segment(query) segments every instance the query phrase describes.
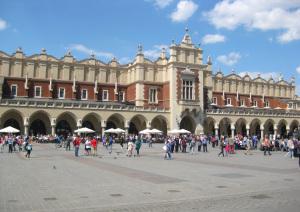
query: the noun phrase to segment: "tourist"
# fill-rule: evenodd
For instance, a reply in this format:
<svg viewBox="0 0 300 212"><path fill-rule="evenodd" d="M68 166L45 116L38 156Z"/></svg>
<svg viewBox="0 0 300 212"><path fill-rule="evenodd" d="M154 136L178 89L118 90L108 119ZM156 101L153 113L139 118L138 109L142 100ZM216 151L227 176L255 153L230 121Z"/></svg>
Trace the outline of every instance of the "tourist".
<svg viewBox="0 0 300 212"><path fill-rule="evenodd" d="M286 155L284 156L288 156L289 155L293 160L294 158L294 147L295 149L294 143L291 137L288 139L287 148L288 146L288 151Z"/></svg>
<svg viewBox="0 0 300 212"><path fill-rule="evenodd" d="M71 134L69 134L66 140L66 149L65 147L66 151L70 151L71 149L71 142L73 142L73 136L72 138Z"/></svg>
<svg viewBox="0 0 300 212"><path fill-rule="evenodd" d="M194 135L191 139L190 146L190 153L193 154L194 154L196 143Z"/></svg>
<svg viewBox="0 0 300 212"><path fill-rule="evenodd" d="M91 153L91 142L90 138L86 138L85 145L85 152L88 157Z"/></svg>
<svg viewBox="0 0 300 212"><path fill-rule="evenodd" d="M11 153L13 152L13 138L10 134L7 138L8 148L9 146L8 152Z"/></svg>
<svg viewBox="0 0 300 212"><path fill-rule="evenodd" d="M182 149L182 153L186 153L186 149L187 145L186 138L184 137L182 137L181 142Z"/></svg>
<svg viewBox="0 0 300 212"><path fill-rule="evenodd" d="M223 158L224 157L224 153L225 141L223 137L222 137L220 141L220 154L219 152L218 157L222 154Z"/></svg>
<svg viewBox="0 0 300 212"><path fill-rule="evenodd" d="M268 154L271 155L270 150L270 144L271 146L270 141L268 137L269 136L265 136L265 138L262 144L263 149L264 151L264 155L266 155L267 150L268 152Z"/></svg>
<svg viewBox="0 0 300 212"><path fill-rule="evenodd" d="M74 144L75 152L75 157L79 157L79 149L81 141L81 139L79 135L77 135L73 143Z"/></svg>
<svg viewBox="0 0 300 212"><path fill-rule="evenodd" d="M207 136L203 136L203 141L202 142L203 148L203 152L207 152L205 153L209 152L207 150L208 140Z"/></svg>
<svg viewBox="0 0 300 212"><path fill-rule="evenodd" d="M132 156L133 152L134 144L130 138L127 144L128 148L127 146L127 156L130 157Z"/></svg>
<svg viewBox="0 0 300 212"><path fill-rule="evenodd" d="M93 151L92 153L94 157L95 156L97 155L97 141L96 137L92 137L94 138L91 140L91 144Z"/></svg>
<svg viewBox="0 0 300 212"><path fill-rule="evenodd" d="M29 142L26 147L26 152L25 157L30 158L31 153L32 149L32 141L29 141Z"/></svg>
<svg viewBox="0 0 300 212"><path fill-rule="evenodd" d="M135 144L136 156L140 156L140 149L142 144L141 139L141 137L139 137L135 142Z"/></svg>
<svg viewBox="0 0 300 212"><path fill-rule="evenodd" d="M203 135L200 135L199 139L198 140L198 152L201 152L202 145L203 139Z"/></svg>

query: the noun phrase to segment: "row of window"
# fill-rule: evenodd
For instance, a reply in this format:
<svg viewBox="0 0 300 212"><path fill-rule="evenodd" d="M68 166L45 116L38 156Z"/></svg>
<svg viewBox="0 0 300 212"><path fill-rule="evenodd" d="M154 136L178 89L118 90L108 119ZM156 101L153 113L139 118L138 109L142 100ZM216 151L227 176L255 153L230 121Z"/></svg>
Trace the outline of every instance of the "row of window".
<svg viewBox="0 0 300 212"><path fill-rule="evenodd" d="M149 91L149 103L158 103L157 92L157 88L150 88ZM35 86L34 89L34 97L37 98L41 98L42 96L42 87L40 86ZM65 95L66 91L65 88L61 87L59 88L58 89L58 99L65 99ZM11 86L11 96L13 97L17 97L17 92L18 86L14 84L12 85ZM81 100L88 100L88 90L86 89L82 89L81 92ZM104 101L108 101L109 99L109 91L107 90L103 90L102 93L102 100ZM119 92L119 101L125 101L125 93L126 92L123 91Z"/></svg>
<svg viewBox="0 0 300 212"><path fill-rule="evenodd" d="M246 100L243 99L239 100L239 106L242 107L247 106L245 105L245 101ZM231 98L227 98L226 101L226 106L232 106L232 103ZM270 105L269 101L264 101L264 106L265 108L269 108L270 106ZM253 102L252 100L252 106L254 107L258 107L258 103L255 99ZM213 97L213 104L216 105L217 105L217 97Z"/></svg>

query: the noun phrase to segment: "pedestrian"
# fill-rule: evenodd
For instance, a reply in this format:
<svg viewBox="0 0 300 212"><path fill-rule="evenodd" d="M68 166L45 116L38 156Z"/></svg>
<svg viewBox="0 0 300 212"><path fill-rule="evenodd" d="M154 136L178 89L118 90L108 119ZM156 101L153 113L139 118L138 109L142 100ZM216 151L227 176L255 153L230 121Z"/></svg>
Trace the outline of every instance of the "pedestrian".
<svg viewBox="0 0 300 212"><path fill-rule="evenodd" d="M96 137L92 137L94 138L91 140L91 144L93 151L92 153L94 157L95 156L97 155L97 141Z"/></svg>
<svg viewBox="0 0 300 212"><path fill-rule="evenodd" d="M66 149L65 147L66 151L70 151L71 149L71 142L73 142L73 136L72 138L71 134L69 134L66 140Z"/></svg>
<svg viewBox="0 0 300 212"><path fill-rule="evenodd" d="M9 151L7 152L12 153L13 151L13 138L10 134L10 136L8 136L7 143L8 143Z"/></svg>
<svg viewBox="0 0 300 212"><path fill-rule="evenodd" d="M79 157L79 146L80 148L81 139L79 135L77 135L75 139L73 145L74 143L75 153L75 157Z"/></svg>
<svg viewBox="0 0 300 212"><path fill-rule="evenodd" d="M268 154L271 155L270 150L270 144L271 146L270 141L268 137L269 136L265 136L265 138L262 144L264 152L264 155L266 155L267 150L268 152Z"/></svg>
<svg viewBox="0 0 300 212"><path fill-rule="evenodd" d="M220 148L220 154L219 152L218 157L222 154L223 158L224 156L224 149L225 145L223 137L220 142L220 146L219 144Z"/></svg>
<svg viewBox="0 0 300 212"><path fill-rule="evenodd" d="M202 146L203 144L203 152L208 152L207 149L208 139L205 135L203 138Z"/></svg>
<svg viewBox="0 0 300 212"><path fill-rule="evenodd" d="M201 151L202 144L203 138L202 134L198 140L198 152L202 152Z"/></svg>
<svg viewBox="0 0 300 212"><path fill-rule="evenodd" d="M191 138L190 147L190 153L193 154L194 154L196 142L195 139L195 137L193 137Z"/></svg>
<svg viewBox="0 0 300 212"><path fill-rule="evenodd" d="M298 164L299 162L299 169L300 167L300 142L298 139L297 146L297 154L299 159Z"/></svg>
<svg viewBox="0 0 300 212"><path fill-rule="evenodd" d="M140 136L136 141L135 144L135 149L137 154L136 155L136 156L140 156L140 153L139 155L141 146L142 144Z"/></svg>
<svg viewBox="0 0 300 212"><path fill-rule="evenodd" d="M85 151L87 156L89 156L91 153L91 142L90 138L86 138L85 145Z"/></svg>
<svg viewBox="0 0 300 212"><path fill-rule="evenodd" d="M32 145L31 142L32 144L31 140L27 145L26 148L26 152L25 157L30 158L31 153L32 149Z"/></svg>
<svg viewBox="0 0 300 212"><path fill-rule="evenodd" d="M128 147L127 152L127 156L130 157L132 156L134 145L132 141L133 140L129 140L128 144L127 145Z"/></svg>
<svg viewBox="0 0 300 212"><path fill-rule="evenodd" d="M293 160L294 158L294 148L295 148L293 140L290 138L292 137L290 137L287 144L288 150L287 154L284 156L288 156L289 155Z"/></svg>

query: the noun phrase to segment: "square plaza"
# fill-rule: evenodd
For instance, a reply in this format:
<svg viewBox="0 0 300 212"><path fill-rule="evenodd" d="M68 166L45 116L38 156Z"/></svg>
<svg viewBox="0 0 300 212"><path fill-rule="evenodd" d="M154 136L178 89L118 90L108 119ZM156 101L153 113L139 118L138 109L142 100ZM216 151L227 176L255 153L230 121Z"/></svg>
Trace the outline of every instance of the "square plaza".
<svg viewBox="0 0 300 212"><path fill-rule="evenodd" d="M298 211L299 206L300 184L298 158L294 160L288 157L284 157L285 153L281 152L275 152L270 156L264 156L262 151L256 150L251 151L251 155L245 155L242 150L226 157L218 157L219 148L208 148L208 153L199 152L193 154L187 153L173 153L173 160L164 160L164 153L161 144L155 144L150 149L146 144L142 145L140 157L127 157L118 144L114 144L112 155L100 144L97 157L85 156L81 145L80 158L75 158L74 151L66 151L62 148L56 149L53 144L33 144L32 158L26 159L23 152L16 152L9 155L6 151L0 154L1 161L0 166L0 211L4 212L29 211L219 211Z"/></svg>

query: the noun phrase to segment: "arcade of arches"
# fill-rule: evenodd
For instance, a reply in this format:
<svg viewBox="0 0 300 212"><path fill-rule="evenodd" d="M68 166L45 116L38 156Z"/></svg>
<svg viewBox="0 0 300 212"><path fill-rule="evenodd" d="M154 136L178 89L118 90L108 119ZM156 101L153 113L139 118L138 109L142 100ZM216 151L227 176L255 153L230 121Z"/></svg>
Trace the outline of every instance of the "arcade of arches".
<svg viewBox="0 0 300 212"><path fill-rule="evenodd" d="M121 113L113 113L105 119L102 118L99 113L93 112L85 114L81 120L73 113L69 111L60 114L54 118L50 116L50 114L43 110L39 110L31 114L30 117L25 117L19 110L11 109L2 114L0 118L0 128L11 126L19 129L21 134L37 135L38 134L61 134L66 135L73 132L80 127L87 127L96 131L97 134L101 134L105 129L114 128L119 128L126 129L128 133L137 133L146 128L155 128L161 130L166 134L169 129L169 122L166 116L162 115L155 115L150 119L141 114L134 114L130 119ZM258 118L251 119L226 117L216 119L215 117L208 116L203 121L203 133L210 135L221 135L232 136L237 134L246 135L256 135L260 136L274 134L282 136L289 136L295 129L299 127L299 121L295 119L288 120L284 119L271 119L262 120ZM197 131L198 126L194 117L190 115L185 115L178 124L180 128L183 128L193 132Z"/></svg>

